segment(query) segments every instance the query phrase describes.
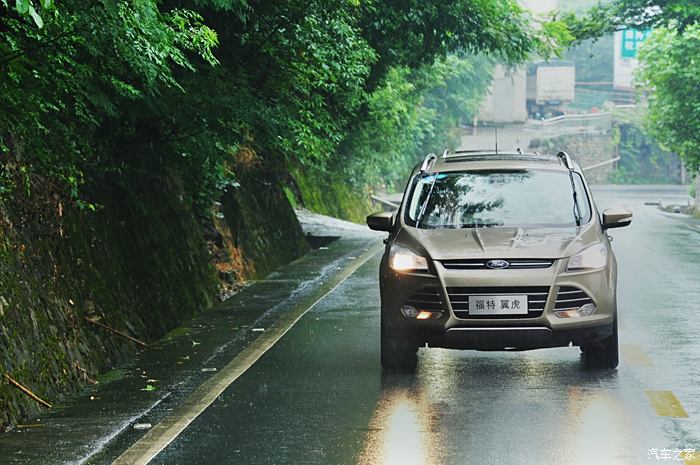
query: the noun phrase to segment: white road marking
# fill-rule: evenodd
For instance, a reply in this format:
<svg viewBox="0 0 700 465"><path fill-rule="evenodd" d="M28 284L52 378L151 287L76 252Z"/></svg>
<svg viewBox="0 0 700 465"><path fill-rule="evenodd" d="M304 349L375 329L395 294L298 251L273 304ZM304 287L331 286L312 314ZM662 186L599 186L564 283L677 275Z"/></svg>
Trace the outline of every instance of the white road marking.
<svg viewBox="0 0 700 465"><path fill-rule="evenodd" d="M332 280L333 286L309 305L306 301L298 304L268 328L254 341L229 362L224 368L201 385L180 405L169 415L151 429L141 438L115 460L112 465L146 465L164 449L222 393L230 385L244 373L286 334L288 330L319 302L332 292L361 266L378 253L384 246L380 244L369 249L352 262Z"/></svg>

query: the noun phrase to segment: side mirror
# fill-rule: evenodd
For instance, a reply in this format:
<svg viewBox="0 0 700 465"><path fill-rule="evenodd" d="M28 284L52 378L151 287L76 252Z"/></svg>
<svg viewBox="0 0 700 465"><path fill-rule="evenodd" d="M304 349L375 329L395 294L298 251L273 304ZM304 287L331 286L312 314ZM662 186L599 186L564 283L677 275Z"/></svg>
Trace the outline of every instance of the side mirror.
<svg viewBox="0 0 700 465"><path fill-rule="evenodd" d="M631 224L633 215L631 212L625 209L615 208L603 210L602 226L603 230L615 228L625 227Z"/></svg>
<svg viewBox="0 0 700 465"><path fill-rule="evenodd" d="M370 229L378 231L383 231L390 232L393 228L393 213L389 212L380 212L367 216L366 222Z"/></svg>

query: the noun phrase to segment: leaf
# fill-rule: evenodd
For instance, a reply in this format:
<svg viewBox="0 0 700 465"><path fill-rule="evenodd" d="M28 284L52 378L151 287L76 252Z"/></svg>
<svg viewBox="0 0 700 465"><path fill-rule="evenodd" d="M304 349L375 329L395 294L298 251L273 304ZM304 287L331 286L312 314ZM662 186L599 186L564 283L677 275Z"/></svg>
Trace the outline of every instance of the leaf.
<svg viewBox="0 0 700 465"><path fill-rule="evenodd" d="M41 0L41 5L43 9L47 9L51 8L53 4L53 0Z"/></svg>
<svg viewBox="0 0 700 465"><path fill-rule="evenodd" d="M145 391L149 392L151 391L155 391L157 388L151 384L147 384L146 387L141 389L141 391Z"/></svg>
<svg viewBox="0 0 700 465"><path fill-rule="evenodd" d="M17 12L21 15L25 15L28 13L30 5L29 0L16 0L15 4L15 8Z"/></svg>
<svg viewBox="0 0 700 465"><path fill-rule="evenodd" d="M33 6L34 5L29 4L29 15L31 16L38 28L43 28L43 21L42 19L35 10Z"/></svg>

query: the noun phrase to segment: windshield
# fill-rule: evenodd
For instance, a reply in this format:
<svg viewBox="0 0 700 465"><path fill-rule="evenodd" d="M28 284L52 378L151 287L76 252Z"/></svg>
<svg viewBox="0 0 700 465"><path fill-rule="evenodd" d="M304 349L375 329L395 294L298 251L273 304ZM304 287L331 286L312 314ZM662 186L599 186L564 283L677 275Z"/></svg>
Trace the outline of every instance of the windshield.
<svg viewBox="0 0 700 465"><path fill-rule="evenodd" d="M506 171L480 171L437 173L418 176L414 179L405 214L405 221L408 225L423 228L521 227L576 227L576 217L573 194L568 172L541 170L510 170ZM579 174L574 173L582 224L588 223L591 218L591 207Z"/></svg>

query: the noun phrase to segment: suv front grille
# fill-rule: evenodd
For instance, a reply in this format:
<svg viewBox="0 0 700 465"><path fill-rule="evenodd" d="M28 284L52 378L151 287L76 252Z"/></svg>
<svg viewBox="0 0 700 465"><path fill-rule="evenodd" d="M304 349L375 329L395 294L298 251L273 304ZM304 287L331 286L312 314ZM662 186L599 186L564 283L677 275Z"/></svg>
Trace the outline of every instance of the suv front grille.
<svg viewBox="0 0 700 465"><path fill-rule="evenodd" d="M538 317L543 313L549 291L549 287L543 286L534 286L529 287L448 287L447 291L453 311L456 317L464 319L471 318L489 318L493 319L504 318L534 318ZM528 315L479 315L472 317L469 314L469 296L481 295L526 294L528 297Z"/></svg>
<svg viewBox="0 0 700 465"><path fill-rule="evenodd" d="M445 268L451 270L468 270L492 269L486 265L491 260L481 259L460 259L456 260L446 260L440 261ZM551 267L555 260L547 259L508 259L509 266L501 269L541 269Z"/></svg>
<svg viewBox="0 0 700 465"><path fill-rule="evenodd" d="M577 308L589 303L593 303L592 299L582 290L578 288L570 286L563 286L559 288L555 305L555 310L573 308Z"/></svg>
<svg viewBox="0 0 700 465"><path fill-rule="evenodd" d="M423 288L411 295L405 304L412 306L419 310L436 311L444 311L445 308L441 292L437 287L430 287L428 288Z"/></svg>

